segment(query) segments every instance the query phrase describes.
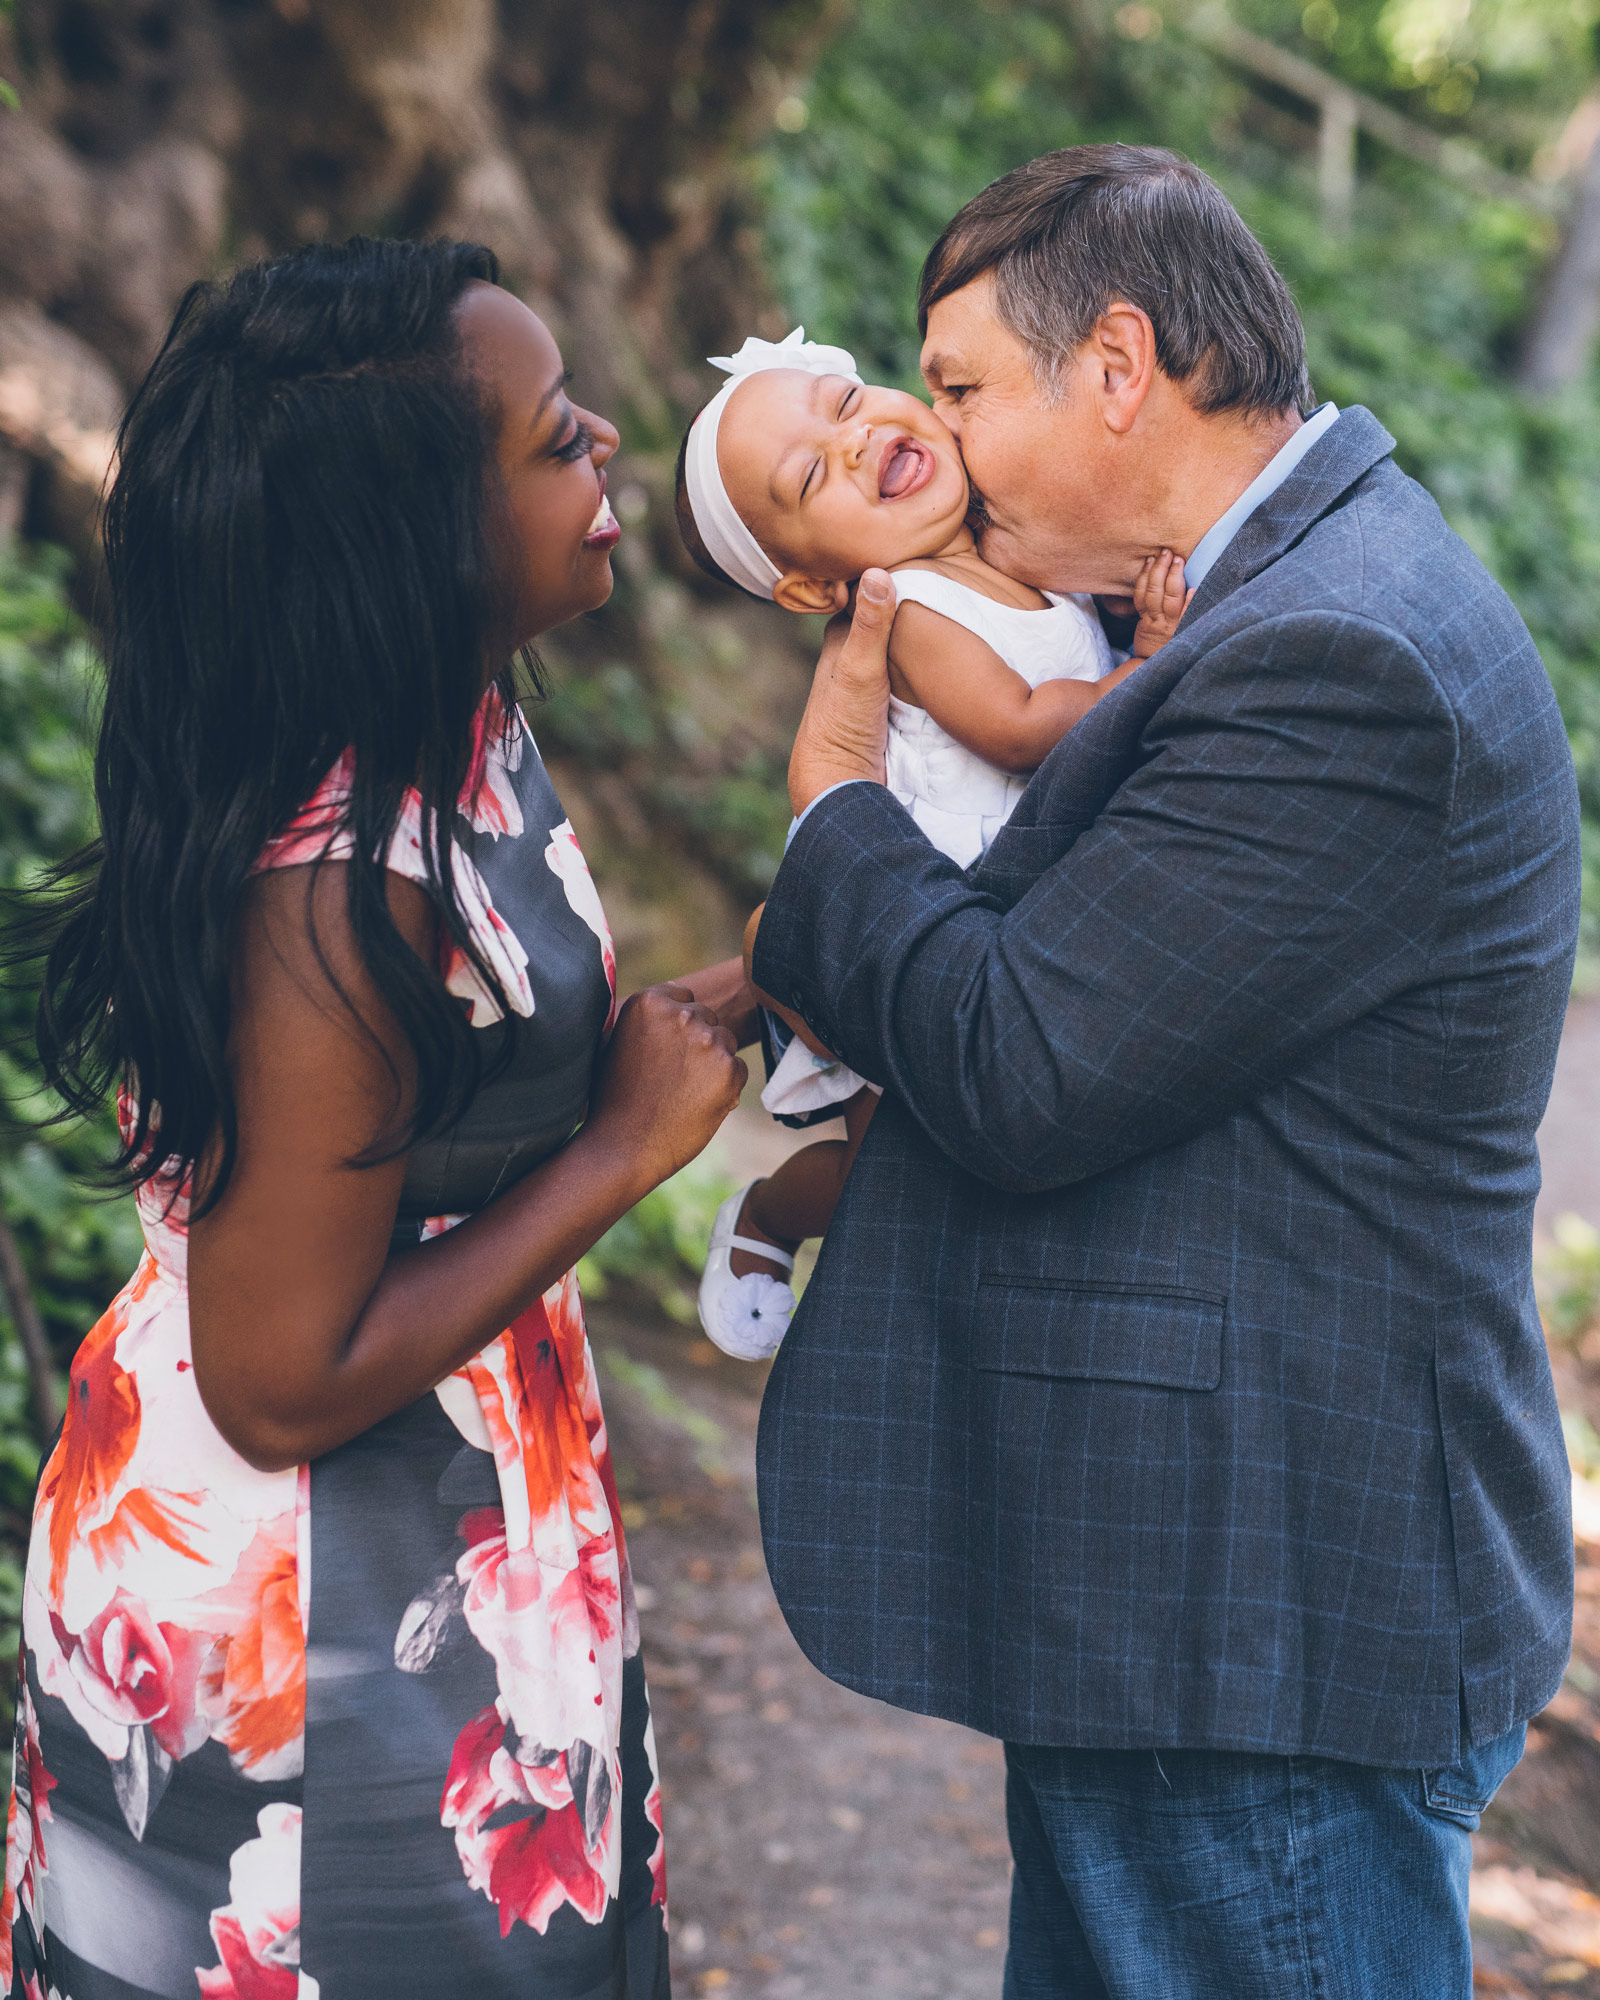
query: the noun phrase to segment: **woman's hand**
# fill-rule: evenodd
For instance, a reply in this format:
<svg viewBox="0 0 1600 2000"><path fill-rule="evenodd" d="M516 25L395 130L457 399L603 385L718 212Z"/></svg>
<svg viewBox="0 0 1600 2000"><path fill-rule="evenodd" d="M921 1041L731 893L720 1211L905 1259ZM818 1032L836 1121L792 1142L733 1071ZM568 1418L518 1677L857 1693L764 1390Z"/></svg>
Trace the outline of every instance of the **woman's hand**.
<svg viewBox="0 0 1600 2000"><path fill-rule="evenodd" d="M190 1228L190 1315L196 1385L217 1429L252 1465L271 1470L307 1461L353 1437L432 1389L526 1309L651 1188L696 1155L737 1101L746 1073L727 1030L683 988L652 988L626 1005L596 1083L590 1119L571 1142L459 1226L420 1246L391 1254L390 1240L405 1171L403 1155L360 1166L353 1159L409 1115L412 1058L349 931L344 864L274 870L252 882L241 902L230 1054L239 1114L239 1162L224 1197ZM394 920L425 961L432 956L435 917L417 885L389 876Z"/></svg>
<svg viewBox="0 0 1600 2000"><path fill-rule="evenodd" d="M734 1035L686 986L664 984L635 993L624 1005L601 1063L583 1139L593 1145L610 1147L630 1161L647 1187L653 1187L697 1156L738 1102L749 1071L736 1052Z"/></svg>

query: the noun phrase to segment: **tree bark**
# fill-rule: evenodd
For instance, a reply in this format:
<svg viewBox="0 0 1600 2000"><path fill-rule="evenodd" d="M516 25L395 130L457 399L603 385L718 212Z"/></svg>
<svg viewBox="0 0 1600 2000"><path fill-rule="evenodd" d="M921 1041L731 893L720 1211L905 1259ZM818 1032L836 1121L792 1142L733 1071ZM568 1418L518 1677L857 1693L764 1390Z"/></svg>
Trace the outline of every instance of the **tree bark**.
<svg viewBox="0 0 1600 2000"><path fill-rule="evenodd" d="M1576 189L1570 218L1543 300L1526 339L1519 376L1522 387L1535 395L1556 391L1578 380L1590 365L1600 324L1600 142L1598 138L1590 151Z"/></svg>
<svg viewBox="0 0 1600 2000"><path fill-rule="evenodd" d="M20 0L0 21L0 73L17 83L22 107L0 117L0 444L31 462L25 529L91 551L96 506L119 406L154 353L182 289L243 260L357 232L470 236L496 249L511 285L548 319L577 374L580 395L618 420L627 443L612 480L628 526L613 606L545 646L557 690L558 780L601 867L627 972L650 978L736 946L739 927L776 857L754 793L775 786L808 677L795 623L717 593L682 556L671 516L670 473L681 423L712 384L701 358L749 332L780 333L759 267L759 214L746 163L775 106L843 18L843 0L388 0L153 0L113 7L86 0ZM627 731L582 729L584 716L616 718L619 702L587 692L598 675L626 689Z"/></svg>
<svg viewBox="0 0 1600 2000"><path fill-rule="evenodd" d="M42 1447L51 1439L61 1416L56 1390L53 1356L18 1243L8 1224L0 1217L0 1287L24 1353L35 1411L36 1434Z"/></svg>

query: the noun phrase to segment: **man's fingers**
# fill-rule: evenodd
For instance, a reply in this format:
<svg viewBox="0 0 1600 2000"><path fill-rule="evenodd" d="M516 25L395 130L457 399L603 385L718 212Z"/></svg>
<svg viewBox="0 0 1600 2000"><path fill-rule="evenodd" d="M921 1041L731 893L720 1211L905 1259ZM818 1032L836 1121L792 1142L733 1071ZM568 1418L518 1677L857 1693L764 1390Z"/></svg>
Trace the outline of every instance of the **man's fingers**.
<svg viewBox="0 0 1600 2000"><path fill-rule="evenodd" d="M882 783L889 692L888 651L895 610L894 584L886 571L868 569L859 583L849 633L835 649L832 629L826 639L790 759L789 784L792 809L798 817L822 791L857 778Z"/></svg>
<svg viewBox="0 0 1600 2000"><path fill-rule="evenodd" d="M886 675L888 650L896 606L896 594L892 578L882 569L870 569L863 574L857 588L854 613L849 633L838 659L839 669L853 676L859 674L879 678Z"/></svg>

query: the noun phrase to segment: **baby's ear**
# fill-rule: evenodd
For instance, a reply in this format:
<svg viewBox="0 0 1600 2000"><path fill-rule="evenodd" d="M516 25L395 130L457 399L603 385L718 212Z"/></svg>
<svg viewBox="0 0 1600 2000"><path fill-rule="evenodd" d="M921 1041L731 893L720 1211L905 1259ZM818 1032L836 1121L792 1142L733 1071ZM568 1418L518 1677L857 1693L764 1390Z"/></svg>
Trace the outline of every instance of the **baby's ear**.
<svg viewBox="0 0 1600 2000"><path fill-rule="evenodd" d="M844 609L849 601L849 587L841 581L807 576L791 571L779 581L774 590L774 600L785 609L799 614L830 615Z"/></svg>

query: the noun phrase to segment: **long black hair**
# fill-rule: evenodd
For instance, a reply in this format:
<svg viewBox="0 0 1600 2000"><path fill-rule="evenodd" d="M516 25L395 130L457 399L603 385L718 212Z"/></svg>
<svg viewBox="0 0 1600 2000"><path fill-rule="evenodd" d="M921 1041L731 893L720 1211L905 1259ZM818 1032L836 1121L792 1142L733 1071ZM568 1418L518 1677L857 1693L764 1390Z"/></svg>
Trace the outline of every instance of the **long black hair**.
<svg viewBox="0 0 1600 2000"><path fill-rule="evenodd" d="M73 1111L89 1111L127 1079L139 1107L115 1165L121 1176L173 1185L205 1158L205 1204L219 1198L235 1162L236 1112L226 1063L232 923L253 862L347 748L353 750L347 913L362 959L415 1052L418 1076L411 1117L394 1150L462 1107L480 1075L478 1045L461 1007L395 928L385 895L385 857L409 786L434 810L426 864L441 922L497 1000L505 997L472 942L452 878L449 836L498 623L492 542L493 424L461 355L452 312L470 281L497 279L494 255L477 245L363 240L315 247L191 288L125 417L104 521L108 615L105 701L94 771L101 837L33 898L22 928L48 945L36 1031L48 1081Z"/></svg>

